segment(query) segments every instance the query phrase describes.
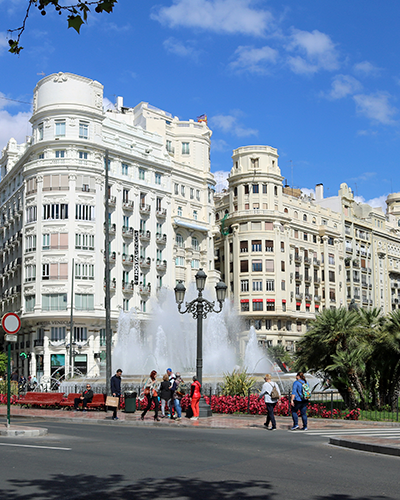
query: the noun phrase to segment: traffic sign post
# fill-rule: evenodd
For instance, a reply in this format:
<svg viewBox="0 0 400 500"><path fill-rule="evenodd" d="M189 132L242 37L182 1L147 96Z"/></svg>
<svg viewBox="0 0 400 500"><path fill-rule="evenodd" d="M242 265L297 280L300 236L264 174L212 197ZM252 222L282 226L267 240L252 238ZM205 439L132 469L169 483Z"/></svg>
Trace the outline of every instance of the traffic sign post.
<svg viewBox="0 0 400 500"><path fill-rule="evenodd" d="M10 417L11 375L11 342L17 342L17 334L21 327L21 321L19 317L16 313L10 312L12 313L6 313L2 318L1 323L4 330L6 332L5 339L8 343L8 352L7 375L7 427L11 426L10 425Z"/></svg>

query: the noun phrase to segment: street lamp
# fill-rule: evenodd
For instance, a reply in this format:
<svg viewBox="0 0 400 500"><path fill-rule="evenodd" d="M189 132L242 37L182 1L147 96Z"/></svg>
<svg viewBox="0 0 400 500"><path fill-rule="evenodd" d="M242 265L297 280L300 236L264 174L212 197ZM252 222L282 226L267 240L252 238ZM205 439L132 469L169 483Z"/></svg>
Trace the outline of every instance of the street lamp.
<svg viewBox="0 0 400 500"><path fill-rule="evenodd" d="M203 319L206 319L208 313L212 312L219 313L221 312L226 295L227 285L221 281L215 287L217 299L220 307L218 311L214 307L216 302L210 302L202 297L202 293L205 287L207 276L203 269L200 269L195 276L196 283L196 287L198 291L198 297L185 305L186 309L182 311L181 307L184 300L186 289L182 281L178 282L174 290L179 312L182 314L191 313L194 319L197 319L197 345L196 376L201 385L202 383L203 361L202 345L203 327ZM200 399L200 416L211 416L211 408L205 403L204 399Z"/></svg>

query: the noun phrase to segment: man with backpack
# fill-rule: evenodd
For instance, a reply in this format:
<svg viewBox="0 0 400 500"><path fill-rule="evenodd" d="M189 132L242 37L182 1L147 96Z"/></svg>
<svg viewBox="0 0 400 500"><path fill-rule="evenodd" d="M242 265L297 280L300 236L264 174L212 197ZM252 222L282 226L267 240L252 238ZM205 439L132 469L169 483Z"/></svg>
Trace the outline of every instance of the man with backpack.
<svg viewBox="0 0 400 500"><path fill-rule="evenodd" d="M176 389L173 395L173 398L175 409L177 416L176 420L179 421L181 420L181 412L182 414L181 405L181 399L185 396L187 392L187 388L186 385L181 377L180 373L176 372L176 379L175 383L176 385Z"/></svg>
<svg viewBox="0 0 400 500"><path fill-rule="evenodd" d="M307 431L307 408L308 400L311 396L310 388L307 382L303 372L298 372L296 376L296 380L293 384L291 398L291 411L292 415L293 423L291 430L295 430L299 429L298 420L298 412L300 409L300 412L303 424L303 428L301 430Z"/></svg>
<svg viewBox="0 0 400 500"><path fill-rule="evenodd" d="M264 395L265 402L267 409L267 416L266 421L263 425L269 430L276 430L276 422L274 414L274 408L281 395L280 393L279 386L274 382L272 382L272 378L270 374L265 374L265 383L263 384L259 398L259 401ZM272 426L273 427L269 428L269 423L271 422Z"/></svg>

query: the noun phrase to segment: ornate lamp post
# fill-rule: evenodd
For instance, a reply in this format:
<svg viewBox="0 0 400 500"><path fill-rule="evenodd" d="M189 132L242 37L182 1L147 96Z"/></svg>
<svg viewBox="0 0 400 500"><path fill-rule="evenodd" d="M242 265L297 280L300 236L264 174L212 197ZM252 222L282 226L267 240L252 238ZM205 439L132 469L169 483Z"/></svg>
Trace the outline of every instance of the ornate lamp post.
<svg viewBox="0 0 400 500"><path fill-rule="evenodd" d="M203 298L202 293L205 287L207 276L203 270L204 269L200 269L195 276L196 282L196 287L198 291L198 297L185 305L186 309L182 311L181 306L184 300L186 289L182 281L179 282L174 289L176 301L178 305L178 311L182 314L191 313L194 319L197 319L197 348L196 371L196 377L202 385L203 365L203 354L202 350L203 338L203 319L206 319L208 313L212 312L219 313L221 312L226 295L227 285L221 281L215 287L217 299L220 307L218 311L214 307L216 302L210 302ZM211 409L202 398L200 401L200 416L212 416Z"/></svg>

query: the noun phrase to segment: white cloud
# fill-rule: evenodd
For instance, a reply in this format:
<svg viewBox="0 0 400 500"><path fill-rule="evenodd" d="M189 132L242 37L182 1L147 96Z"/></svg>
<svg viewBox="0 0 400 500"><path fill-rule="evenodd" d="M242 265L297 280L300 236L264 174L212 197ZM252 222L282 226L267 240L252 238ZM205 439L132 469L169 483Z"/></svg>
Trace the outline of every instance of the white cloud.
<svg viewBox="0 0 400 500"><path fill-rule="evenodd" d="M311 196L314 200L316 198L315 191L315 189L303 188L301 188L302 193L307 196Z"/></svg>
<svg viewBox="0 0 400 500"><path fill-rule="evenodd" d="M382 196L370 199L371 200L367 200L362 196L355 196L354 199L357 203L364 203L369 205L373 208L382 208L383 212L386 213L387 206L386 203L387 195L382 195Z"/></svg>
<svg viewBox="0 0 400 500"><path fill-rule="evenodd" d="M244 128L239 122L238 118L237 113L230 115L217 115L210 118L210 124L212 128L219 129L226 133L230 133L238 137L247 137L253 135L258 135L258 131L254 129L248 128Z"/></svg>
<svg viewBox="0 0 400 500"><path fill-rule="evenodd" d="M151 15L152 19L156 20L163 24L173 28L182 26L189 28L198 28L219 33L238 33L256 36L263 36L273 21L273 15L268 11L254 8L252 0L174 0L172 6L157 8Z"/></svg>
<svg viewBox="0 0 400 500"><path fill-rule="evenodd" d="M288 51L299 52L299 55L289 57L288 60L289 67L297 74L310 74L318 72L320 70L326 70L331 71L339 68L338 55L334 44L329 36L317 30L310 32L298 30L294 29L290 37L290 41L286 48Z"/></svg>
<svg viewBox="0 0 400 500"><path fill-rule="evenodd" d="M389 125L395 123L393 116L397 113L397 109L391 105L390 101L391 95L386 92L377 92L374 94L367 95L363 94L353 96L356 103L358 113L365 116L370 119L380 123Z"/></svg>
<svg viewBox="0 0 400 500"><path fill-rule="evenodd" d="M115 109L115 105L109 99L105 97L103 97L103 109L105 110L109 110L107 109L113 110Z"/></svg>
<svg viewBox="0 0 400 500"><path fill-rule="evenodd" d="M170 37L163 42L163 45L167 52L177 55L181 57L186 57L191 58L196 60L201 52L197 50L188 42L186 44L172 37Z"/></svg>
<svg viewBox="0 0 400 500"><path fill-rule="evenodd" d="M255 48L251 46L239 46L235 52L236 60L231 63L230 67L236 70L243 71L248 71L252 73L265 73L270 65L276 64L278 57L278 51L268 46L266 46L259 48Z"/></svg>
<svg viewBox="0 0 400 500"><path fill-rule="evenodd" d="M6 146L10 138L14 138L19 143L25 142L26 136L31 134L31 126L28 119L31 117L31 112L20 112L15 115L11 115L7 110L0 110L0 151Z"/></svg>
<svg viewBox="0 0 400 500"><path fill-rule="evenodd" d="M1 55L6 51L8 50L9 46L7 37L5 33L1 32L0 33L0 55Z"/></svg>
<svg viewBox="0 0 400 500"><path fill-rule="evenodd" d="M215 187L217 193L221 193L223 189L227 189L228 187L228 182L229 172L220 170L213 173L216 182L216 186Z"/></svg>
<svg viewBox="0 0 400 500"><path fill-rule="evenodd" d="M228 150L229 148L228 143L222 139L213 139L211 143L211 150L213 151L224 152Z"/></svg>
<svg viewBox="0 0 400 500"><path fill-rule="evenodd" d="M332 83L332 87L330 91L326 95L327 98L335 100L343 98L349 95L353 95L355 92L359 92L362 88L361 84L358 80L353 77L349 75L336 75L333 79Z"/></svg>
<svg viewBox="0 0 400 500"><path fill-rule="evenodd" d="M364 76L378 76L382 69L374 65L368 61L364 61L354 65L354 69L355 73Z"/></svg>

